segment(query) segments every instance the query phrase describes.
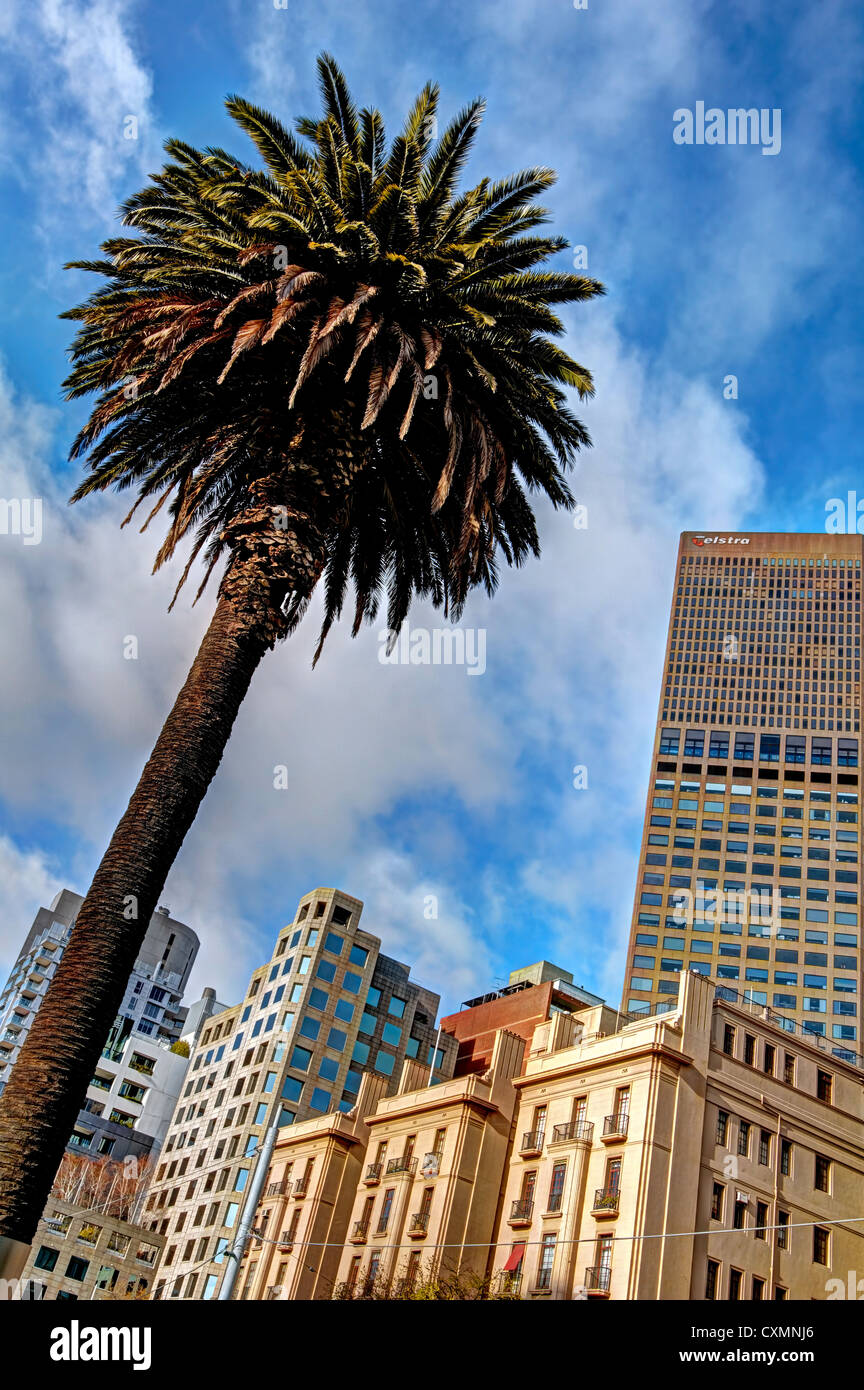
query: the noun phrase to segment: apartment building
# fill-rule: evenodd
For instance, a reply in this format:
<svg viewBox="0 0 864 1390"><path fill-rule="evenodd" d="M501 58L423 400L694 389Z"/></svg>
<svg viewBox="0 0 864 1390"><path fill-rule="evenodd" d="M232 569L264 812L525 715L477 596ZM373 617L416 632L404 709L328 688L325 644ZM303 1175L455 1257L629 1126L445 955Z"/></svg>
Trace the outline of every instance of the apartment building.
<svg viewBox="0 0 864 1390"><path fill-rule="evenodd" d="M171 917L168 908L160 907L153 915L128 983L121 1009L113 1025L69 1141L69 1148L100 1158L145 1160L164 1138L185 1074L187 1060L169 1049L187 1028L183 993L200 945L196 933ZM49 907L39 909L0 998L0 1089L5 1084L64 952L83 898L69 890L60 890ZM198 1027L216 1001L211 989L194 1009Z"/></svg>
<svg viewBox="0 0 864 1390"><path fill-rule="evenodd" d="M368 1117L388 1089L385 1077L368 1071L362 1077L355 1104L347 1114L342 1110L281 1129L269 1167L268 1178L255 1218L257 1237L246 1250L238 1286L241 1298L255 1300L331 1299L335 1288L356 1193L366 1171L369 1142ZM417 1065L405 1062L403 1068Z"/></svg>
<svg viewBox="0 0 864 1390"><path fill-rule="evenodd" d="M214 1297L225 1269L225 1253L235 1228L257 1149L268 1125L278 1116L281 1127L355 1108L364 1071L383 1076L388 1089L396 1088L404 1059L419 1059L433 1076L451 1076L458 1044L447 1033L437 1038L436 1021L439 997L411 980L409 967L382 954L380 940L359 926L363 902L331 888L319 888L302 897L293 922L279 933L270 960L254 972L242 1003L209 1019L194 1052L190 1073L169 1130L145 1214L152 1227L168 1237L160 1293L171 1298Z"/></svg>
<svg viewBox="0 0 864 1390"><path fill-rule="evenodd" d="M517 1095L511 1082L521 1069L525 1044L518 1035L500 1029L496 1037L489 1068L484 1074L472 1073L430 1085L424 1071L407 1062L397 1095L382 1098L366 1120L369 1137L366 1167L354 1198L337 1283L350 1293L378 1284L397 1290L422 1280L453 1275L484 1277L498 1214L502 1179L509 1149Z"/></svg>
<svg viewBox="0 0 864 1390"><path fill-rule="evenodd" d="M616 1014L602 1007L583 1017L582 1041L572 1041L575 1020L561 1015L538 1028L524 1073L513 1081L520 1103L492 1271L525 1299L740 1300L822 1299L864 1261L864 1231L853 1221L864 1175L864 1074L803 1026L782 1022L747 997L697 974L685 972L674 1005L615 1027Z"/></svg>
<svg viewBox="0 0 864 1390"><path fill-rule="evenodd" d="M52 1197L39 1223L21 1278L21 1298L36 1300L92 1300L147 1297L164 1243L162 1237L115 1215Z"/></svg>
<svg viewBox="0 0 864 1390"><path fill-rule="evenodd" d="M646 1012L678 995L678 976L687 969L725 981L757 1003L781 1011L828 1041L836 1058L851 1060L862 1053L858 1002L861 989L859 787L861 582L862 536L700 533L686 532L680 537L624 990L624 1009Z"/></svg>

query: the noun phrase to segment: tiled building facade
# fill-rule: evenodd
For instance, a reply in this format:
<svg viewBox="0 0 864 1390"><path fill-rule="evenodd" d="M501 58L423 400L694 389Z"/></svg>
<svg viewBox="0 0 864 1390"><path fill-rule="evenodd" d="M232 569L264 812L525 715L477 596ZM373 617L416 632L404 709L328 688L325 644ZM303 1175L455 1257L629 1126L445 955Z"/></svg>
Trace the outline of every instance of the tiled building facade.
<svg viewBox="0 0 864 1390"><path fill-rule="evenodd" d="M860 723L861 537L775 534L706 536L685 531L680 542L624 990L624 1009L645 1012L677 996L678 976L685 969L713 977L825 1038L838 1059L862 1054L859 1014L861 985L859 745Z"/></svg>
<svg viewBox="0 0 864 1390"><path fill-rule="evenodd" d="M415 1058L436 1075L450 1075L456 1051L455 1040L443 1034L436 1047L438 997L411 980L408 967L380 953L380 940L358 926L363 903L335 890L322 887L301 899L294 921L279 933L271 960L253 973L244 1002L209 1019L193 1056L188 1079L169 1130L144 1218L168 1239L157 1291L165 1298L211 1298L216 1296L259 1144L278 1110L282 1126L354 1108L364 1072L373 1071L395 1090L404 1058Z"/></svg>

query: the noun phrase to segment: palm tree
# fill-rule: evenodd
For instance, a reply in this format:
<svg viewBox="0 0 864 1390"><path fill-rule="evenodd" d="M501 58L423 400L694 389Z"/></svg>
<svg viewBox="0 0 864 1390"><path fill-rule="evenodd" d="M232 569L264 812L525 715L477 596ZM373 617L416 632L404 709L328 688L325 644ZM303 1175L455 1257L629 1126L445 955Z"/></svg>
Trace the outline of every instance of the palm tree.
<svg viewBox="0 0 864 1390"><path fill-rule="evenodd" d="M379 111L356 109L340 69L327 54L318 63L324 112L287 130L271 115L236 96L226 106L263 158L264 168L248 167L226 151L169 141L164 169L123 206L124 223L136 233L104 242L104 259L72 263L103 278L93 296L64 316L78 322L66 397L99 396L71 451L88 465L73 501L99 490L132 489L149 522L167 502L168 525L154 568L159 568L186 539L191 547L177 592L199 558L206 578L221 564L216 610L192 666L91 885L58 970L0 1102L0 1235L29 1242L163 883L218 766L253 673L266 652L296 629L317 586L323 587L324 618L315 658L352 589L353 634L386 602L388 628L398 630L416 594L458 618L471 588L496 589L499 561L516 566L540 552L530 493L572 507L565 473L588 434L567 406L565 386L590 396L592 377L552 340L564 330L552 306L598 296L603 286L577 274L537 268L568 244L538 230L549 216L536 200L555 180L550 169L536 168L457 191L483 108L472 102L436 137L438 88L427 84L389 148Z"/></svg>

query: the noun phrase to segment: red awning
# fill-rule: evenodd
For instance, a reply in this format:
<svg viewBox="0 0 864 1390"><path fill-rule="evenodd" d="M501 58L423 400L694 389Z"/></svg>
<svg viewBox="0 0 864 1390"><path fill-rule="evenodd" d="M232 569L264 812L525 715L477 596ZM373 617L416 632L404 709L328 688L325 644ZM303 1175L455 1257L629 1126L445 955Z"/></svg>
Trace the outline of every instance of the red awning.
<svg viewBox="0 0 864 1390"><path fill-rule="evenodd" d="M524 1255L525 1245L524 1243L514 1245L508 1258L503 1268L508 1272L513 1272L518 1269Z"/></svg>

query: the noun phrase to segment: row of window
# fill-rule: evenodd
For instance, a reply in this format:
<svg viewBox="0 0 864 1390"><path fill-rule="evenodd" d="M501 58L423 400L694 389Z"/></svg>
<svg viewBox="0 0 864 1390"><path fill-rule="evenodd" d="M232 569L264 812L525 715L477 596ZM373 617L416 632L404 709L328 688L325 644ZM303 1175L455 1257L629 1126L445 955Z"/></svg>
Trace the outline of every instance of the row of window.
<svg viewBox="0 0 864 1390"><path fill-rule="evenodd" d="M692 729L685 732L674 727L661 729L659 751L663 757L677 757L681 750L685 758L700 759L705 756L706 730ZM756 735L749 731L735 734L732 755L734 761L749 763L756 761ZM784 746L784 760L786 765L807 763L807 736L787 733ZM831 766L833 762L833 739L810 736L810 765ZM781 759L781 735L768 733L759 736L759 762L779 763ZM858 739L837 738L837 767L858 767ZM729 757L731 735L719 730L709 734L707 756L712 759L725 759Z"/></svg>
<svg viewBox="0 0 864 1390"><path fill-rule="evenodd" d="M724 1284L721 1262L710 1258L707 1262L705 1297L706 1301L716 1301L724 1298L723 1288ZM744 1271L730 1265L725 1286L725 1297L732 1301L744 1301L746 1297L745 1290L746 1276ZM766 1279L755 1274L751 1276L750 1301L764 1301L771 1297ZM775 1285L773 1296L774 1301L786 1301L788 1297L788 1289L781 1285Z"/></svg>

